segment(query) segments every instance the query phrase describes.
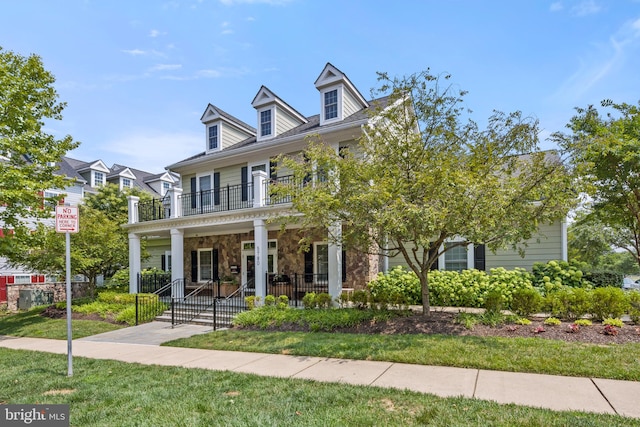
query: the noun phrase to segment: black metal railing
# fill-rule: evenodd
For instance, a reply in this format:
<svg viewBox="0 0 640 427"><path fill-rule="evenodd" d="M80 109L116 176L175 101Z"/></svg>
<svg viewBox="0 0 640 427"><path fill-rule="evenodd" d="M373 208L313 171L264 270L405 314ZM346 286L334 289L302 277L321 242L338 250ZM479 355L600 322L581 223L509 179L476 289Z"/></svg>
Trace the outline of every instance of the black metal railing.
<svg viewBox="0 0 640 427"><path fill-rule="evenodd" d="M280 185L287 186L291 186L294 182L294 175L286 175L269 180L265 181L265 199L264 201L265 205L275 205L279 204L290 203L292 199L291 195L282 195L272 194L271 189L274 186Z"/></svg>
<svg viewBox="0 0 640 427"><path fill-rule="evenodd" d="M300 274L296 273L292 275L275 275L271 274L267 275L267 285L266 294L275 296L286 295L289 299L289 304L296 307L300 306L303 298L308 293L328 293L329 289L328 274Z"/></svg>
<svg viewBox="0 0 640 427"><path fill-rule="evenodd" d="M137 293L155 293L159 289L164 287L171 282L171 272L157 271L159 272L147 273L138 273L138 282Z"/></svg>
<svg viewBox="0 0 640 427"><path fill-rule="evenodd" d="M253 294L254 290L249 287L250 283L253 279L250 280L231 294L225 297L217 298L216 299L213 306L213 329L216 330L223 327L227 328L232 326L233 318L240 313L247 310L245 299L246 294Z"/></svg>
<svg viewBox="0 0 640 427"><path fill-rule="evenodd" d="M210 281L198 287L183 297L171 297L171 311L172 327L181 324L189 323L203 312L212 307L216 298L214 294L216 281Z"/></svg>
<svg viewBox="0 0 640 427"><path fill-rule="evenodd" d="M167 304L161 300L161 297L157 294L135 294L135 325L152 321L160 314L168 308Z"/></svg>
<svg viewBox="0 0 640 427"><path fill-rule="evenodd" d="M217 189L182 194L179 198L182 208L182 215L186 216L225 211L235 210L249 208L253 206L253 187L251 183L246 184L230 185Z"/></svg>
<svg viewBox="0 0 640 427"><path fill-rule="evenodd" d="M141 222L164 219L170 217L170 201L168 197L164 197L159 199L155 198L149 201L141 202L138 203L138 221Z"/></svg>

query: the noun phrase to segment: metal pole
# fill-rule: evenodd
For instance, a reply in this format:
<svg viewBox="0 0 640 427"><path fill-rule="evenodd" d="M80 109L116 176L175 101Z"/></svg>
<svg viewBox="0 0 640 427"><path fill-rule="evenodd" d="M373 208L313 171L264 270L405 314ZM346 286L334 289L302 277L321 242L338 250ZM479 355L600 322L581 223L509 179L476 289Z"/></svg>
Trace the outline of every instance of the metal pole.
<svg viewBox="0 0 640 427"><path fill-rule="evenodd" d="M68 375L69 377L73 376L72 355L72 334L71 311L72 300L71 287L71 273L70 250L70 232L66 233L66 298L67 302L66 305L67 327L68 361Z"/></svg>

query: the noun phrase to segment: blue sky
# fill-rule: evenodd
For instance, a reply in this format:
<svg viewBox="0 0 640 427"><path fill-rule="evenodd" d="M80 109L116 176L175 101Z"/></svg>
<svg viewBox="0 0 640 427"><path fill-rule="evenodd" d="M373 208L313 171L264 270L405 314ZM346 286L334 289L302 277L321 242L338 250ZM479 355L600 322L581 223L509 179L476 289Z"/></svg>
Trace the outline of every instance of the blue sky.
<svg viewBox="0 0 640 427"><path fill-rule="evenodd" d="M376 70L400 76L430 68L433 73L451 73L453 82L470 93L465 99L476 121L483 124L494 109L507 112L517 110L540 119L543 139L555 131L562 130L578 106L597 104L606 97L618 102L637 103L640 98L640 0L429 0L419 1L337 0L176 0L172 1L96 0L0 0L0 46L23 55L38 54L55 77L60 99L68 104L62 121L48 123L47 130L56 136L71 135L82 144L69 155L84 160L103 159L108 165L118 163L158 173L171 163L205 150L205 129L199 120L209 102L255 127L256 115L250 103L262 84L306 116L319 113L320 98L313 84L327 61L342 70L366 97L376 84Z"/></svg>

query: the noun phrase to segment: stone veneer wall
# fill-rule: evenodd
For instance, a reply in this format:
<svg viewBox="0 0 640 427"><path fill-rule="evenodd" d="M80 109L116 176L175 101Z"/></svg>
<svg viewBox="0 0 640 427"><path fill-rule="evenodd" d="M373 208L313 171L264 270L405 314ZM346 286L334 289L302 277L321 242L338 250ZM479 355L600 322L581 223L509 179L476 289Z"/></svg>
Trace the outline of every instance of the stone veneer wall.
<svg viewBox="0 0 640 427"><path fill-rule="evenodd" d="M191 252L200 249L218 249L219 277L230 276L230 265L242 266L241 242L254 240L254 233L252 232L229 235L219 235L185 238L184 243L184 263L185 269L184 273L187 283L191 281ZM299 250L299 241L304 237L310 236L313 241L321 241L326 238L326 234L319 231L308 234L296 229L290 229L283 231L268 231L268 239L278 241L277 273L292 276L296 273L304 275L304 253ZM378 271L378 256L359 253L352 251L347 251L346 257L347 271L346 281L341 285L345 288L364 289L367 283L375 277ZM239 284L241 277L241 273L235 276Z"/></svg>
<svg viewBox="0 0 640 427"><path fill-rule="evenodd" d="M66 283L45 283L41 284L7 284L7 309L11 311L18 311L18 302L20 290L40 290L46 292L53 292L53 301L56 302L66 301ZM75 282L71 284L72 298L82 298L90 295L91 289L90 284L86 282Z"/></svg>

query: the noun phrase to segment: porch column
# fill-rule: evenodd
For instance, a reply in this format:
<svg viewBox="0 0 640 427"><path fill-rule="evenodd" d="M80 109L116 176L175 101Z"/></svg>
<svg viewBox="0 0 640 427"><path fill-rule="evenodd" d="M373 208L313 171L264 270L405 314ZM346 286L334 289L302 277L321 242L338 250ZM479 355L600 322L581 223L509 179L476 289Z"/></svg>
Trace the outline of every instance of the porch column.
<svg viewBox="0 0 640 427"><path fill-rule="evenodd" d="M141 272L141 253L140 238L137 234L133 233L129 233L129 283L129 292L133 294L138 292L137 286L138 276Z"/></svg>
<svg viewBox="0 0 640 427"><path fill-rule="evenodd" d="M255 284L256 296L263 302L266 295L266 289L267 287L266 278L268 267L268 234L265 220L257 219L254 222L255 263Z"/></svg>
<svg viewBox="0 0 640 427"><path fill-rule="evenodd" d="M179 229L172 229L170 230L171 240L171 261L172 297L176 298L180 298L184 297L184 270L183 249L184 243L183 234L183 230Z"/></svg>
<svg viewBox="0 0 640 427"><path fill-rule="evenodd" d="M342 235L342 225L338 222L329 227L328 258L328 289L333 301L341 296L342 290L342 245L340 242Z"/></svg>
<svg viewBox="0 0 640 427"><path fill-rule="evenodd" d="M128 223L131 224L137 223L139 221L138 214L138 209L137 209L140 198L137 196L129 195L131 196L127 196L128 202Z"/></svg>
<svg viewBox="0 0 640 427"><path fill-rule="evenodd" d="M266 183L268 175L265 171L257 170L252 173L253 179L253 195L254 193L253 206L254 208L261 207L266 205L266 198L267 194L266 187Z"/></svg>
<svg viewBox="0 0 640 427"><path fill-rule="evenodd" d="M177 218L182 216L182 207L180 201L180 196L182 195L183 189L181 188L172 187L169 191L170 203L170 218ZM172 256L173 258L173 253Z"/></svg>

